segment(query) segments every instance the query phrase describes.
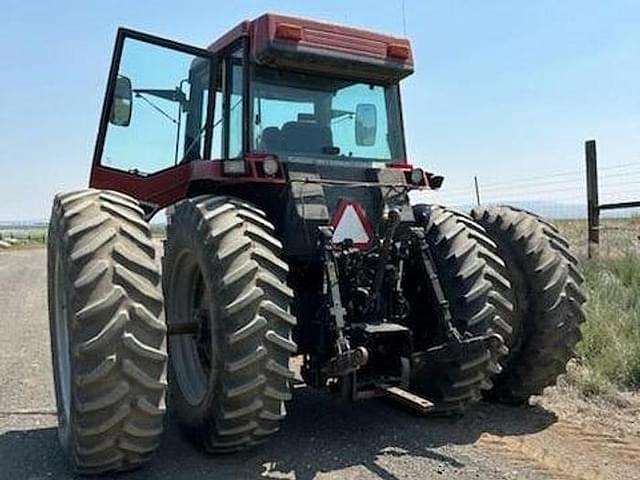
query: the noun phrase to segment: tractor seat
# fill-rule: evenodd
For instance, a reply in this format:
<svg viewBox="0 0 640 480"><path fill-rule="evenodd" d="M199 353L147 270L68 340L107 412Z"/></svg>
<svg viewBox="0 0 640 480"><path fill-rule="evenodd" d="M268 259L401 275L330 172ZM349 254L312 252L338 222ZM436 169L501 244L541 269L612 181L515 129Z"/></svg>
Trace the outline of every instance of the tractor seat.
<svg viewBox="0 0 640 480"><path fill-rule="evenodd" d="M310 122L306 121L302 122L288 122L283 125L281 135L281 149L285 151L289 151L311 153L323 153L323 148L333 146L332 134L330 128L322 126L315 122Z"/></svg>
<svg viewBox="0 0 640 480"><path fill-rule="evenodd" d="M260 150L264 152L276 152L281 150L281 146L282 134L278 127L266 127L262 133L260 144Z"/></svg>

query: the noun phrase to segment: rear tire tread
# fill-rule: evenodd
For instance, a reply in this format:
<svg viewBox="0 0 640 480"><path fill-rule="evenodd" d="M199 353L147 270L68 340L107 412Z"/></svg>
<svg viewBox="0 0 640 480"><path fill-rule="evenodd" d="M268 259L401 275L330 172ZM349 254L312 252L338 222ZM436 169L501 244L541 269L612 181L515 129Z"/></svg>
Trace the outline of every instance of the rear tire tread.
<svg viewBox="0 0 640 480"><path fill-rule="evenodd" d="M507 263L501 274L512 279L514 286L515 310L508 311L497 306L501 316L510 324L514 332L510 337L504 338L511 349L510 355L504 359L504 372L495 379L496 386L490 397L510 403L526 403L531 395L540 395L545 387L554 385L559 375L565 372L567 362L573 357L575 347L581 337L580 325L585 319L582 307L586 299L580 287L584 279L578 269L578 260L570 251L568 242L554 225L538 216L525 210L506 206L477 208L472 211L472 217L486 229L498 245L500 255Z"/></svg>
<svg viewBox="0 0 640 480"><path fill-rule="evenodd" d="M49 234L49 297L52 340L52 348L56 358L54 273L56 257L63 263L65 288L72 319L68 324L71 356L71 417L63 445L78 473L92 474L132 469L147 461L157 446L162 429L167 358L160 279L148 225L136 200L121 193L88 189L56 196L54 201ZM132 425L149 425L149 434L142 438L130 433ZM148 318L142 319L135 313L143 310ZM123 233L135 230L134 236ZM56 389L59 382L56 370Z"/></svg>
<svg viewBox="0 0 640 480"><path fill-rule="evenodd" d="M168 227L167 250L165 254L165 271L170 271L179 247L173 240L179 229L193 231L207 252L218 279L210 280L216 287L216 300L219 304L220 345L222 359L218 383L214 392L217 407L204 416L209 419L203 424L196 424L184 417L186 429L197 431L207 450L214 453L226 453L243 449L262 441L266 432L276 432L283 417L284 402L290 398L290 381L292 374L288 366L289 356L297 351L290 332L296 320L288 313L293 299L292 290L285 284L289 266L280 258L282 244L272 235L275 229L262 211L240 200L230 197L203 196L181 202L175 209ZM273 390L281 393L276 396L271 394Z"/></svg>
<svg viewBox="0 0 640 480"><path fill-rule="evenodd" d="M500 262L495 246L481 226L477 225L469 216L451 209L436 205L416 205L414 211L418 224L423 225L442 285L449 302L454 321L461 334L468 332L474 335L488 334L491 321L497 314L492 299L496 298L509 306L509 300L503 297L501 292L494 289L489 277L498 276L491 262ZM491 387L489 378L498 367L497 363L499 355L487 350L476 358L452 362L438 366L442 371L431 372L435 379L426 378L419 382L427 386L426 396L436 404L436 410L443 413L458 413L481 399L481 391ZM509 287L508 281L502 278L505 288ZM419 394L423 389L417 384Z"/></svg>

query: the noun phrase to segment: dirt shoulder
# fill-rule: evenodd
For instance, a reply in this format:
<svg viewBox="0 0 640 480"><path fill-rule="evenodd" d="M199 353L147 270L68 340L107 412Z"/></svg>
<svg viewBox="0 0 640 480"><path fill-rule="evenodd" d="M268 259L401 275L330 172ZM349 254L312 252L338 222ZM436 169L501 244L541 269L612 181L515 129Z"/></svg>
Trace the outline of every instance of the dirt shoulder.
<svg viewBox="0 0 640 480"><path fill-rule="evenodd" d="M538 430L531 428L529 432L518 435L508 435L508 429L515 419L503 418L502 425L505 429L505 435L488 428L479 438L475 445L500 457L520 465L526 470L537 470L553 478L577 480L608 479L640 479L640 393L622 393L613 398L584 398L574 388L562 383L559 387L547 389L544 396L534 400L531 408L550 413L549 424ZM494 422L495 418L486 421Z"/></svg>

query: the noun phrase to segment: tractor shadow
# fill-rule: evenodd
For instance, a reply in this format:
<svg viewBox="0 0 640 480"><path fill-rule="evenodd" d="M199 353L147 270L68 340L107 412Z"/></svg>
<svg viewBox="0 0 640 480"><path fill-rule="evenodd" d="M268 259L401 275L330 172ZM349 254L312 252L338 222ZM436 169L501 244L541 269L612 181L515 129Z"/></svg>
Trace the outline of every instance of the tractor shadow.
<svg viewBox="0 0 640 480"><path fill-rule="evenodd" d="M402 478L385 468L388 463L401 461L403 456L408 460L422 459L419 465L433 464L434 471L442 466L451 471L463 472L467 461L464 454L451 453L451 445L471 445L484 433L502 436L516 436L542 431L557 421L557 415L541 407L513 407L483 404L459 418L442 418L416 415L388 402L371 400L353 404L342 402L331 395L300 387L295 389L294 401L289 404L289 415L281 431L265 445L254 450L226 456L207 456L184 439L170 414L161 448L150 464L140 470L107 478L126 480L149 479L251 479L256 478L309 480L320 474L350 468L365 469L382 480L395 480ZM16 479L73 478L58 446L55 428L11 431L0 435L0 477Z"/></svg>

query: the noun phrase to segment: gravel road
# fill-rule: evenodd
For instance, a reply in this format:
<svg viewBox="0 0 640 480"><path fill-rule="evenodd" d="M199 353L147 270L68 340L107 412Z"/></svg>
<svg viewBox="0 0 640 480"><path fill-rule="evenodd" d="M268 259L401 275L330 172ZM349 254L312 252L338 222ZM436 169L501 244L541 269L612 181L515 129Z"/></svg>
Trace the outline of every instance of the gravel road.
<svg viewBox="0 0 640 480"><path fill-rule="evenodd" d="M384 480L437 478L474 479L545 479L640 478L640 442L635 434L607 433L600 427L583 424L579 415L565 418L540 405L527 408L481 405L462 418L448 419L416 416L390 403L376 400L353 404L342 403L329 395L298 385L283 429L270 443L254 451L234 455L213 457L202 454L184 440L169 413L162 447L153 461L142 470L116 477L122 479L247 479L258 478L281 479L380 479ZM45 249L0 252L0 479L73 479L57 445L55 409L50 361L46 295Z"/></svg>

